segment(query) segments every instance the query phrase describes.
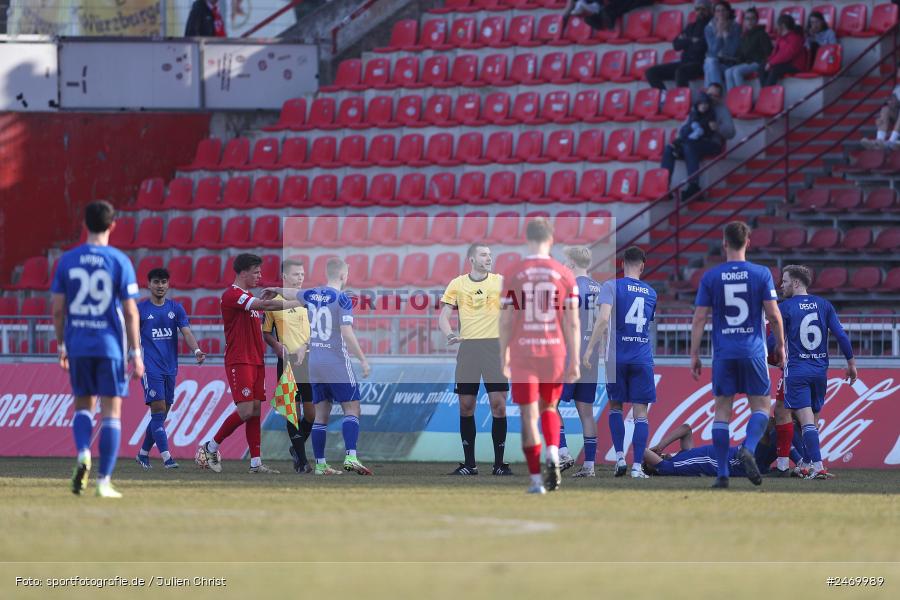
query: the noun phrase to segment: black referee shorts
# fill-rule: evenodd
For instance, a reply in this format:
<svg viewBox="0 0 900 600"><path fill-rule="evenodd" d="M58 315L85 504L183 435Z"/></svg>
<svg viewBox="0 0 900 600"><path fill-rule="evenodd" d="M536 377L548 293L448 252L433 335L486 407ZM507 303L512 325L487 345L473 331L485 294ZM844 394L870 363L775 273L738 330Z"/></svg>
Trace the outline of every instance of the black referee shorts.
<svg viewBox="0 0 900 600"><path fill-rule="evenodd" d="M294 361L294 355L290 355L291 364L294 376L298 389L295 399L296 402L307 403L312 403L313 396L309 376L309 368L308 364L309 358L308 353L306 358L300 366L296 365ZM277 362L277 376L280 381L284 366L280 357Z"/></svg>
<svg viewBox="0 0 900 600"><path fill-rule="evenodd" d="M477 395L482 379L487 392L504 392L509 391L509 382L503 375L500 357L499 339L495 338L488 339L479 339L463 340L459 346L457 357L455 393L461 395Z"/></svg>

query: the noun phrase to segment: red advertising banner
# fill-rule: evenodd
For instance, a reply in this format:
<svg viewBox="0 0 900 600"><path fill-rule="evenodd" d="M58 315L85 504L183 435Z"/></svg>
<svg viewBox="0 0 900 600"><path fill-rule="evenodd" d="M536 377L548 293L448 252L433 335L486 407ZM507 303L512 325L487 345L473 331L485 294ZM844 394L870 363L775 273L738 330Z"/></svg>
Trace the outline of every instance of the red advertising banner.
<svg viewBox="0 0 900 600"><path fill-rule="evenodd" d="M0 456L71 456L75 451L70 427L74 402L67 373L54 364L0 364ZM180 367L175 394L175 402L166 422L171 453L177 458L192 458L200 442L210 439L222 422L234 409L223 365L185 366ZM149 411L144 404L143 391L138 381L131 381L129 397L123 400L121 456L135 456L140 448L149 419ZM220 447L223 458L240 458L248 448L242 431L238 430ZM274 367L267 371L267 391L274 389L275 377ZM94 450L96 455L99 428L95 428ZM263 416L270 409L264 405ZM100 420L97 414L95 424Z"/></svg>
<svg viewBox="0 0 900 600"><path fill-rule="evenodd" d="M893 369L859 369L860 379L851 385L843 379L843 370L830 369L825 403L818 422L823 460L850 468L886 468L900 466L900 382L894 382L900 371ZM695 382L686 367L656 367L657 402L649 410L652 448L670 430L686 422L693 428L695 445L712 444L711 428L714 418L714 400L710 384L711 368L707 360L701 378ZM732 443L736 445L744 439L750 411L746 396L735 399L730 427ZM598 458L614 461L615 455L604 413L599 419L598 436ZM626 441L630 439L633 426L630 415L626 415ZM770 372L774 386L781 374L773 368Z"/></svg>

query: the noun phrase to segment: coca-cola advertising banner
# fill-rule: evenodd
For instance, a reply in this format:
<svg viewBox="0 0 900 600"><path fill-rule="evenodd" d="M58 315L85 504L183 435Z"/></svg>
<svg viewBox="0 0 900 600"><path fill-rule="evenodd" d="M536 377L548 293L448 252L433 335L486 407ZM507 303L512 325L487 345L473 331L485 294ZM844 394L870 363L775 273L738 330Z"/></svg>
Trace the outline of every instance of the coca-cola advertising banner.
<svg viewBox="0 0 900 600"><path fill-rule="evenodd" d="M824 460L853 468L884 468L900 466L900 382L895 382L897 369L860 369L860 379L852 385L842 379L842 370L830 370L826 402L819 423ZM389 459L402 460L413 452L418 460L446 459L439 453L428 457L430 435L445 435L458 424L452 386L453 369L440 367L428 370L435 380L432 384L402 381L411 365L390 363L374 364L371 380L361 382L363 444L368 434L393 439ZM70 424L74 408L67 375L54 364L0 364L0 456L72 456L73 448ZM191 458L200 442L210 438L234 407L222 365L181 366L175 393L175 403L166 423L171 449L177 458ZM700 381L694 381L686 367L656 367L658 401L650 410L651 446L668 431L684 422L692 425L697 444L711 444L711 427L714 411L708 367ZM134 456L141 443L149 418L139 383L131 382L131 396L124 401L121 456ZM731 428L734 444L743 440L749 412L746 398L736 399ZM225 458L240 458L248 448L241 429L221 446ZM599 417L599 457L611 460L614 456L604 413ZM267 431L283 432L280 419L267 405L263 410ZM511 438L519 431L517 407L509 403ZM565 418L567 433L580 434L577 418ZM601 385L594 411L599 414L606 401ZM274 368L269 368L266 388L271 395L275 381ZM476 419L480 429L490 432L490 418ZM477 412L489 415L488 407L479 403ZM400 435L409 437L409 443L397 444ZM630 438L631 422L628 418L626 440ZM510 439L510 451L519 443ZM385 384L392 376L397 384ZM773 382L779 376L772 370ZM564 405L564 414L572 412Z"/></svg>

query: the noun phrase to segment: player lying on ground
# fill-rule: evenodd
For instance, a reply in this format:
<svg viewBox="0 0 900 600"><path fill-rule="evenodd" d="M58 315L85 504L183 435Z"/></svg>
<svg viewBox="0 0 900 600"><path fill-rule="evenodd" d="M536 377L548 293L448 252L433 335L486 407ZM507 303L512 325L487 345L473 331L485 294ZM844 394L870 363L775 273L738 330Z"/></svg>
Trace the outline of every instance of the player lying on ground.
<svg viewBox="0 0 900 600"><path fill-rule="evenodd" d="M503 276L502 309L500 319L500 353L504 376L512 380L512 399L520 408L523 450L528 466L531 481L527 492L541 494L558 489L560 484L559 449L560 420L557 406L563 383L573 383L580 378L580 362L573 360L566 363L566 356L580 356L580 333L577 307L578 291L574 274L550 256L553 240L553 228L547 219L538 216L526 225L526 234L529 256L515 263ZM541 481L539 418L547 447L545 478Z"/></svg>
<svg viewBox="0 0 900 600"><path fill-rule="evenodd" d="M839 346L848 363L845 376L851 385L856 381L857 371L851 345L832 305L821 297L808 294L807 290L812 281L811 271L803 265L788 265L783 268L781 287L784 299L778 306L783 321L788 353L782 385L784 407L792 412L802 429L802 444L812 465L809 477L815 479L827 479L830 475L822 462L818 429L818 415L824 405L827 382L829 332L835 335ZM787 457L783 456L783 442L794 429L792 421L780 423L778 470L784 474L788 473ZM768 341L770 348L775 344L771 335Z"/></svg>
<svg viewBox="0 0 900 600"><path fill-rule="evenodd" d="M236 410L227 417L214 437L199 446L195 461L202 467L220 473L222 468L219 447L235 430L243 424L251 458L249 472L253 474L277 474L277 471L266 466L261 462L260 441L261 437L260 424L261 406L266 400L265 383L264 346L261 327L262 311L283 310L303 306L299 301L283 301L268 297L255 297L250 290L258 286L261 276L262 259L258 256L245 253L237 256L231 264L236 277L232 286L222 294L221 307L225 333L225 369Z"/></svg>
<svg viewBox="0 0 900 600"><path fill-rule="evenodd" d="M129 362L132 369L132 378L139 379L145 374L140 345L138 312L135 302L139 292L132 263L124 253L108 245L109 237L115 226L115 210L107 201L97 201L86 205L84 222L88 235L85 243L63 254L59 260L52 284L52 311L60 366L69 372L75 405L72 427L77 454L77 460L71 482L72 493L81 494L86 487L91 466L91 440L96 403L99 396L102 419L99 442L100 458L96 495L105 498L121 498L121 494L113 488L110 479L115 466L120 443L122 398L128 396L128 378L125 359L127 337Z"/></svg>
<svg viewBox="0 0 900 600"><path fill-rule="evenodd" d="M308 307L310 326L310 344L309 369L316 414L311 436L316 463L314 475L337 475L341 472L331 468L327 463L325 454L327 430L333 403L340 403L344 414L342 429L345 451L343 466L345 471L353 471L361 475L372 475L372 471L363 465L357 457L357 444L360 428L360 398L359 389L347 349L360 361L364 377L368 377L371 369L353 330L352 300L343 290L349 277L348 264L339 258L330 258L326 264L327 285L304 291L290 288L269 288L265 294L280 294L287 298L297 297Z"/></svg>
<svg viewBox="0 0 900 600"><path fill-rule="evenodd" d="M622 265L625 277L605 282L601 289L600 300L600 314L589 343L592 349L605 342L608 346L605 358L607 389L609 404L609 426L617 458L616 477L624 475L627 468L624 456L625 427L623 413L623 403L631 403L634 420L632 439L633 458L631 478L647 478L641 467L643 454L649 435L648 406L657 401L649 323L654 319L657 297L655 290L640 279L646 260L644 252L640 248L632 246L624 251ZM609 336L615 336L615 343L608 342Z"/></svg>
<svg viewBox="0 0 900 600"><path fill-rule="evenodd" d="M178 330L182 333L188 346L193 352L198 364L203 364L206 355L200 349L191 329L185 310L180 303L166 297L169 287L169 272L163 268L155 268L148 273L148 288L151 295L137 304L140 326L141 344L145 362L145 371L142 381L145 404L150 407L150 421L147 426L142 446L135 460L146 470L152 469L148 454L155 444L167 470L179 467L169 453L165 421L174 401L174 395L178 369Z"/></svg>

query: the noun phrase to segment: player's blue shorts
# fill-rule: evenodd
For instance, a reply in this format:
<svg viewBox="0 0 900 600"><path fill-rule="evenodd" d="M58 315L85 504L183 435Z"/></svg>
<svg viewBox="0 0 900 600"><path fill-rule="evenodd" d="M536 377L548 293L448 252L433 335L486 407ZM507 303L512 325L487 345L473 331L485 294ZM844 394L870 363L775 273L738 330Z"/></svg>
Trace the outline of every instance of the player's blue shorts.
<svg viewBox="0 0 900 600"><path fill-rule="evenodd" d="M596 398L597 383L595 378L594 382L586 381L579 381L575 383L567 384L563 384L560 401L572 401L593 404Z"/></svg>
<svg viewBox="0 0 900 600"><path fill-rule="evenodd" d="M717 476L717 463L714 448L711 444L681 451L672 457L657 464L655 468L658 475L671 476ZM744 469L738 457L738 447L731 447L728 454L729 466L729 474L735 476L744 476Z"/></svg>
<svg viewBox="0 0 900 600"><path fill-rule="evenodd" d="M610 382L606 384L609 401L619 404L627 402L633 403L648 404L655 402L656 398L655 378L652 364L631 364L615 363L615 374L608 371L607 375Z"/></svg>
<svg viewBox="0 0 900 600"><path fill-rule="evenodd" d="M128 393L128 382L125 363L123 359L116 359L92 357L69 357L69 364L70 379L74 396L113 396L126 397Z"/></svg>
<svg viewBox="0 0 900 600"><path fill-rule="evenodd" d="M174 401L174 394L176 377L172 375L158 375L145 372L142 380L142 384L144 392L145 404L149 404L154 401L165 400L167 405L171 405Z"/></svg>
<svg viewBox="0 0 900 600"><path fill-rule="evenodd" d="M714 359L712 365L712 375L713 395L718 396L733 396L740 393L755 396L768 395L770 390L770 382L766 357L743 358L741 359Z"/></svg>
<svg viewBox="0 0 900 600"><path fill-rule="evenodd" d="M329 383L312 383L313 404L317 404L323 401L328 401L341 403L360 400L359 388L357 384L353 384L348 382L333 382Z"/></svg>
<svg viewBox="0 0 900 600"><path fill-rule="evenodd" d="M824 404L827 385L827 378L823 376L789 376L785 378L784 400L785 406L790 409L811 408L814 413L820 412Z"/></svg>

